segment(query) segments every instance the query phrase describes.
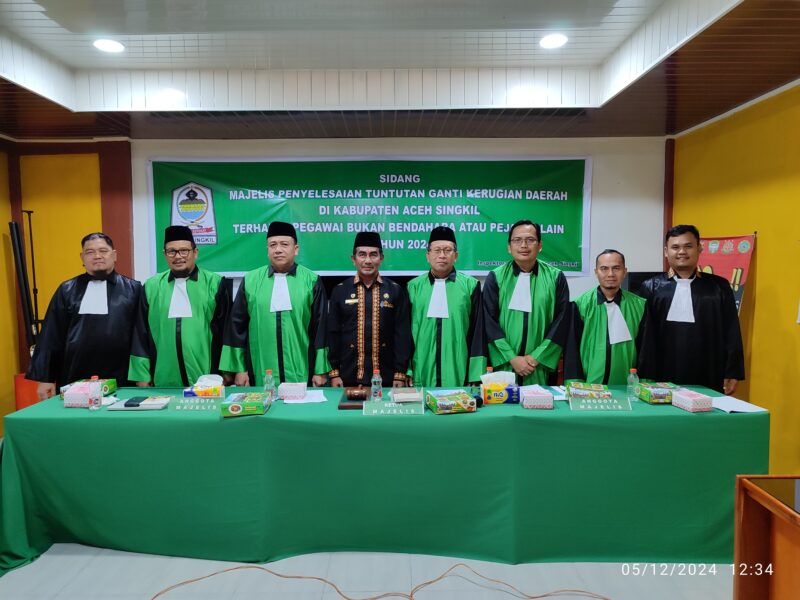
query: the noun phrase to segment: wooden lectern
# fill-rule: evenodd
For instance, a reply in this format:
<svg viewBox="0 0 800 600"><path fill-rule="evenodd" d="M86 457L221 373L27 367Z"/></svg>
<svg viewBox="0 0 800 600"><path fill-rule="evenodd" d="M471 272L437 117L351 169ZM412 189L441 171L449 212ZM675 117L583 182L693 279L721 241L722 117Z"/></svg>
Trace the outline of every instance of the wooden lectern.
<svg viewBox="0 0 800 600"><path fill-rule="evenodd" d="M800 592L800 476L775 476L739 475L736 482L734 569L734 600L789 600L798 599Z"/></svg>

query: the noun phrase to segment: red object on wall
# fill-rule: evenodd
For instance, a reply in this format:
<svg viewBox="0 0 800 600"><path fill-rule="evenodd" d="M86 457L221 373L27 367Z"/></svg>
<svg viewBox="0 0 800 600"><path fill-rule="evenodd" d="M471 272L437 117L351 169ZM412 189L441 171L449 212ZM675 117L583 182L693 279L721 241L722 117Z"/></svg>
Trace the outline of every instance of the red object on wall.
<svg viewBox="0 0 800 600"><path fill-rule="evenodd" d="M39 401L37 393L37 382L25 379L25 375L22 373L15 375L14 384L15 382L15 389L16 409L19 410L36 403Z"/></svg>

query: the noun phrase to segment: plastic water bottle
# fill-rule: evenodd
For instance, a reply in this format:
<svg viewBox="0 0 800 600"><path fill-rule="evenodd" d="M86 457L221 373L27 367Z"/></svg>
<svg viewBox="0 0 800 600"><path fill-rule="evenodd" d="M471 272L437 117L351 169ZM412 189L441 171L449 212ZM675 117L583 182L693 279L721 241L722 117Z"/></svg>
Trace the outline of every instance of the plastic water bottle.
<svg viewBox="0 0 800 600"><path fill-rule="evenodd" d="M372 376L371 381L371 385L370 400L375 401L382 401L383 397L383 393L382 378L379 370L375 369Z"/></svg>
<svg viewBox="0 0 800 600"><path fill-rule="evenodd" d="M89 391L88 406L90 410L99 410L102 405L102 399L103 395L102 390L102 383L97 375L95 375L90 378L89 387Z"/></svg>
<svg viewBox="0 0 800 600"><path fill-rule="evenodd" d="M627 396L628 400L633 401L638 399L639 389L639 378L637 373L637 369L631 368L628 375L627 380Z"/></svg>
<svg viewBox="0 0 800 600"><path fill-rule="evenodd" d="M264 381L264 388L263 390L266 395L266 403L268 404L274 401L276 397L276 387L275 382L273 377L273 373L271 369L267 369L265 372Z"/></svg>

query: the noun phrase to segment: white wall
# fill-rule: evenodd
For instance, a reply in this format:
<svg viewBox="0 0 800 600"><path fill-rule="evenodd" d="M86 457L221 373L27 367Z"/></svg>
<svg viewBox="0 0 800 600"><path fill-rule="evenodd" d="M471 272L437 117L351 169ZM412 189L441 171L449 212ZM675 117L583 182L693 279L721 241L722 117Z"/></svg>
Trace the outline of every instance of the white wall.
<svg viewBox="0 0 800 600"><path fill-rule="evenodd" d="M398 155L488 157L570 157L592 157L591 233L590 249L592 258L604 248L616 248L626 255L629 271L659 271L662 265L664 158L664 139L660 138L513 139L370 138L358 139L281 140L136 140L132 142L134 255L135 278L143 280L152 274L151 255L153 246L149 207L151 194L148 181L150 160L167 158L306 157L352 156L356 157L387 158ZM597 284L592 277L577 277L568 279L573 297Z"/></svg>

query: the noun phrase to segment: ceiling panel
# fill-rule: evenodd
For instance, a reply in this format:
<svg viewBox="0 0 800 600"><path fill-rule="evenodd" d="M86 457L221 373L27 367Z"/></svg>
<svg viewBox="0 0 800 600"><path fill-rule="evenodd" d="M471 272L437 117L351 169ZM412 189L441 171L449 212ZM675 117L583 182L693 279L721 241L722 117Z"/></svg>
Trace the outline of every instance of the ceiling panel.
<svg viewBox="0 0 800 600"><path fill-rule="evenodd" d="M746 0L600 108L582 109L433 110L423 111L286 111L123 113L72 113L13 84L0 80L0 133L19 139L74 137L129 136L136 139L226 139L349 137L576 137L607 136L656 136L678 133L800 77L800 2L793 0Z"/></svg>
<svg viewBox="0 0 800 600"><path fill-rule="evenodd" d="M84 0L5 0L0 3L0 26L74 68L96 69L212 68L277 69L454 68L520 66L585 66L599 64L662 4L663 0L486 0L315 0L230 0L226 2L157 0L112 0L91 3ZM570 43L560 50L543 50L538 43L543 35L557 29L570 36ZM91 46L99 36L113 37L127 46L121 55L102 54Z"/></svg>

